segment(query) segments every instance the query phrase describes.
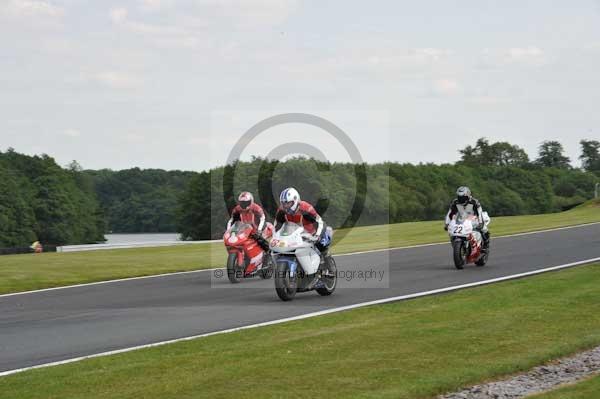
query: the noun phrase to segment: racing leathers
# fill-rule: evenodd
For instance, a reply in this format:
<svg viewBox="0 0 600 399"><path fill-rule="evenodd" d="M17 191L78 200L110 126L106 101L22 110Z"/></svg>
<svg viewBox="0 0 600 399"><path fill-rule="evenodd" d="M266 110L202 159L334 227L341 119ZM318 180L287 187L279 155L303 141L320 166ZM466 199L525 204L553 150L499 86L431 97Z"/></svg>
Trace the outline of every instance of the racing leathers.
<svg viewBox="0 0 600 399"><path fill-rule="evenodd" d="M255 229L254 237L260 246L265 250L269 250L269 245L266 239L261 236L262 232L265 226L266 218L265 213L261 206L255 203L251 203L248 207L244 209L240 205L236 205L231 212L231 216L227 224L227 230L236 222L239 221L246 223L252 224Z"/></svg>
<svg viewBox="0 0 600 399"><path fill-rule="evenodd" d="M481 204L477 199L470 197L466 202L462 203L455 199L451 202L450 207L445 219L445 229L446 229L455 215L459 219L463 219L469 216L476 216L478 219L484 243L484 249L487 250L489 246L490 234L483 218L483 212Z"/></svg>
<svg viewBox="0 0 600 399"><path fill-rule="evenodd" d="M331 229L326 228L324 221L311 204L305 201L300 201L295 212L291 213L286 212L281 206L278 209L275 218L275 230L279 229L284 222L292 222L303 226L306 232L313 235L316 241L314 246L321 252L322 256L325 256L331 243L331 239L329 231Z"/></svg>

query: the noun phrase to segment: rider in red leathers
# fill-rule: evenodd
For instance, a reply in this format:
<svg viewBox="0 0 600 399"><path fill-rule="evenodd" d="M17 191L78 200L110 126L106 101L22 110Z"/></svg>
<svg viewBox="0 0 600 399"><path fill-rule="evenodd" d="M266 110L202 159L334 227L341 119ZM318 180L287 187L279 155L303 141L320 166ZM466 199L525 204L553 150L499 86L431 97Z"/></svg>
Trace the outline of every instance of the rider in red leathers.
<svg viewBox="0 0 600 399"><path fill-rule="evenodd" d="M256 230L255 238L261 247L265 250L269 250L268 242L261 236L266 223L266 218L265 213L261 206L255 203L253 196L250 192L241 192L238 198L238 204L232 209L231 216L227 224L227 229L228 231L231 225L237 221L243 221L241 222L252 224Z"/></svg>
<svg viewBox="0 0 600 399"><path fill-rule="evenodd" d="M331 228L327 227L321 217L310 203L301 200L299 194L295 188L286 188L280 195L280 206L277 211L275 218L275 230L281 227L281 225L287 221L302 225L307 233L312 234L315 242L315 247L320 251L323 258L326 257L328 249L331 243L332 236L332 232Z"/></svg>

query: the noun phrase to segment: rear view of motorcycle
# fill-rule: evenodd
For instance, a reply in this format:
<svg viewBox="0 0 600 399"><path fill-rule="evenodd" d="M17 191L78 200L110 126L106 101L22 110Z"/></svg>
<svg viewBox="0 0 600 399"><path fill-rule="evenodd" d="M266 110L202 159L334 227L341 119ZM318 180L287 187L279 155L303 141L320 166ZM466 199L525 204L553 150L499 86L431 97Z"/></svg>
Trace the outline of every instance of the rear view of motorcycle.
<svg viewBox="0 0 600 399"><path fill-rule="evenodd" d="M477 266L485 266L488 260L490 252L489 247L484 249L482 230L488 226L491 220L485 211L483 215L484 224L481 227L477 217L473 216L468 216L464 219L460 220L455 217L450 223L448 227L448 231L450 238L453 251L453 258L456 269L463 269L466 264L474 263Z"/></svg>
<svg viewBox="0 0 600 399"><path fill-rule="evenodd" d="M331 295L335 290L337 283L337 271L335 261L331 255L326 255L323 260L315 245L312 235L306 233L303 227L295 223L287 222L282 227L274 236L271 242L271 249L275 263L274 279L276 292L279 298L284 301L289 301L293 299L297 292L305 292L313 290L323 296Z"/></svg>

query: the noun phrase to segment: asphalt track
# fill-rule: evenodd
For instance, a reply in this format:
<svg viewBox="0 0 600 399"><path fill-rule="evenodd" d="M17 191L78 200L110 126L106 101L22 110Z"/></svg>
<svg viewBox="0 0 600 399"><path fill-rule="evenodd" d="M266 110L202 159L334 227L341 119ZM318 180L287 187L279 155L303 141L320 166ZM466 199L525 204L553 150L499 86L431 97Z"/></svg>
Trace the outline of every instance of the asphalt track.
<svg viewBox="0 0 600 399"><path fill-rule="evenodd" d="M253 278L233 287L215 270L172 275L0 297L0 372L130 347L280 319L337 307L491 279L600 257L600 223L575 228L493 239L493 252L488 265L482 268L471 265L460 271L453 268L450 245L438 245L364 253L336 257L338 269L344 273L336 292L331 297L320 297L314 292L298 294L293 302L283 303L276 297L272 280L263 281Z"/></svg>

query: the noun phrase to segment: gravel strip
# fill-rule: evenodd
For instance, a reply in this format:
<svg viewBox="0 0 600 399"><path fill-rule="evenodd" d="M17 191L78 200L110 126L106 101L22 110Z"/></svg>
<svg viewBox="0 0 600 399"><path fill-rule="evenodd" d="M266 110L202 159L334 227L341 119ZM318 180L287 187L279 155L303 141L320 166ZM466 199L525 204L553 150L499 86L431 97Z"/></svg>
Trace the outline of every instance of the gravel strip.
<svg viewBox="0 0 600 399"><path fill-rule="evenodd" d="M571 357L562 359L550 364L537 367L524 374L518 375L505 380L474 386L459 392L439 396L438 399L509 399L522 398L526 396L550 390L560 385L573 383L590 376L600 373L600 346L596 348Z"/></svg>

